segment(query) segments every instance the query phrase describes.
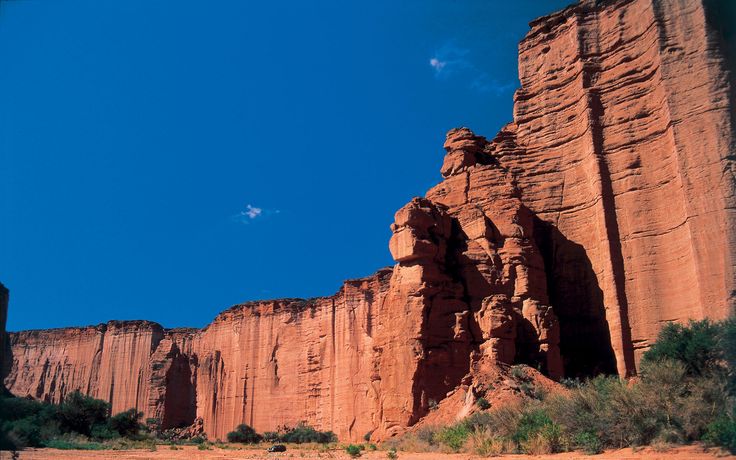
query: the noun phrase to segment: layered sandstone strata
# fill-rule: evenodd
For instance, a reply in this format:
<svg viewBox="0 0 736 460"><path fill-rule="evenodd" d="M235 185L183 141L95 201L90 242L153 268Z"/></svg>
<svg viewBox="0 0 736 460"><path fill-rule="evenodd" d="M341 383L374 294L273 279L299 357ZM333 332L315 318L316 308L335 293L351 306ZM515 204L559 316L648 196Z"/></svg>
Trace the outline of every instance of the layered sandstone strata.
<svg viewBox="0 0 736 460"><path fill-rule="evenodd" d="M370 277L346 282L335 296L308 300L286 299L246 303L225 311L203 330L166 330L151 322L114 322L94 327L11 333L4 383L15 394L56 402L75 389L110 401L115 412L134 406L166 427L200 425L211 438L222 438L240 422L264 432L303 421L355 441L371 430L376 438L397 434L421 420L436 403L452 400L460 417L487 388L482 382L504 379L498 370L515 363L528 363L553 378L611 373L634 375L638 359L665 322L705 318L721 319L734 312L734 180L733 85L723 42L724 26L734 25L715 14L716 3L699 1L587 0L532 23L530 32L519 46L520 89L515 94L514 119L490 141L464 128L448 132L441 183L397 211L389 248L397 264Z"/></svg>

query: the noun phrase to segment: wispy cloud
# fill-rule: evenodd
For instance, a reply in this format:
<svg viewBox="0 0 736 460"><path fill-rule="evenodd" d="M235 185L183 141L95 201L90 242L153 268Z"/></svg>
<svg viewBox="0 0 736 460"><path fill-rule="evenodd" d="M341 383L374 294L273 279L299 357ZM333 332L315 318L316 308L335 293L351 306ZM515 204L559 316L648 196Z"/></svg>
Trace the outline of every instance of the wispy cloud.
<svg viewBox="0 0 736 460"><path fill-rule="evenodd" d="M445 67L447 63L446 61L442 61L435 57L434 57L430 59L430 65L434 68L437 73L441 72L444 67Z"/></svg>
<svg viewBox="0 0 736 460"><path fill-rule="evenodd" d="M275 209L266 209L249 204L247 204L244 209L240 211L236 214L232 216L233 220L241 223L246 224L258 219L262 219L275 214L279 214L281 210Z"/></svg>
<svg viewBox="0 0 736 460"><path fill-rule="evenodd" d="M447 42L440 47L436 51L429 61L430 66L434 69L435 77L440 79L444 79L463 70L472 67L467 58L469 51L456 45L454 39Z"/></svg>
<svg viewBox="0 0 736 460"><path fill-rule="evenodd" d="M511 92L518 84L513 81L500 81L491 77L488 73L475 64L470 49L459 46L455 40L449 40L437 49L429 61L435 76L439 80L455 79L464 81L468 88L483 93L491 93L499 96Z"/></svg>

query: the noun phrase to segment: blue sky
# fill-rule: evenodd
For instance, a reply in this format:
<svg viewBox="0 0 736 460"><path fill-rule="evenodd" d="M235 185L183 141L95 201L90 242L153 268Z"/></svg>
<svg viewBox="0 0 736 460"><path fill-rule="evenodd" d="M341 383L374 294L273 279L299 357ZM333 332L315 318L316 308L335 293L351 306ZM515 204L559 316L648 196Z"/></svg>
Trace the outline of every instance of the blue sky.
<svg viewBox="0 0 736 460"><path fill-rule="evenodd" d="M167 326L203 326L227 306L252 299L331 295L345 279L364 276L392 263L387 247L394 211L438 182L445 132L460 125L490 137L512 117L512 93L518 85L516 51L530 20L564 7L569 1L518 0L514 2L428 0L352 2L340 1L115 1L20 0L0 3L0 281L11 290L9 330L94 324L112 319L151 319Z"/></svg>

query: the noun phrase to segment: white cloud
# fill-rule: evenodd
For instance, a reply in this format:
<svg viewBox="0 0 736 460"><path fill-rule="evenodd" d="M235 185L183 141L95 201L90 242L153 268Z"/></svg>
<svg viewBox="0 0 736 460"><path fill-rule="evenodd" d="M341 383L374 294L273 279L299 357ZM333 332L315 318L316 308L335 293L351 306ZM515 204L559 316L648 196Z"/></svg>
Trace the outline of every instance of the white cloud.
<svg viewBox="0 0 736 460"><path fill-rule="evenodd" d="M241 211L241 215L246 216L251 219L255 219L256 218L262 214L262 209L257 207L253 207L252 205L248 204L245 211Z"/></svg>
<svg viewBox="0 0 736 460"><path fill-rule="evenodd" d="M438 48L428 62L434 71L434 76L439 80L452 80L463 82L471 89L483 93L489 93L499 96L512 92L518 84L514 82L500 81L491 77L488 73L474 63L473 55L469 49L459 46L454 39L446 42Z"/></svg>
<svg viewBox="0 0 736 460"><path fill-rule="evenodd" d="M441 61L438 58L434 57L430 59L430 65L434 68L436 72L441 72L444 67L446 66L447 62Z"/></svg>
<svg viewBox="0 0 736 460"><path fill-rule="evenodd" d="M267 209L255 206L251 204L247 204L244 210L239 211L238 213L232 216L232 220L245 224L247 224L257 219L259 220L267 218L275 214L279 214L281 211L277 209Z"/></svg>

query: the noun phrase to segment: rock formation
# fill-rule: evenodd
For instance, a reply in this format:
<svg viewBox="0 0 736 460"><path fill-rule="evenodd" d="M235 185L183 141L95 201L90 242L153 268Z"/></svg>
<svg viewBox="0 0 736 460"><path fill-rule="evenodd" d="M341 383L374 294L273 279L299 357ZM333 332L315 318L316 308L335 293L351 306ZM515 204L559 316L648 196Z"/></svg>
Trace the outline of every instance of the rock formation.
<svg viewBox="0 0 736 460"><path fill-rule="evenodd" d="M447 133L441 183L397 211L389 245L396 265L363 279L347 281L335 296L308 300L292 299L252 302L229 308L204 329L164 329L150 321L114 322L92 327L10 333L5 385L15 394L56 402L75 389L111 402L115 412L134 407L161 421L164 428L202 425L210 438L222 438L241 422L263 432L304 420L322 430L332 430L343 440L357 440L371 430L376 438L396 435L420 421L434 405L450 399L471 406L484 381L498 376L496 370L515 363L527 363L553 379L602 373L635 374L638 360L665 322L727 317L734 309L735 216L734 119L732 61L727 61L723 22L710 1L587 0L534 22L519 48L520 89L515 94L514 119L490 141L463 127Z"/></svg>

